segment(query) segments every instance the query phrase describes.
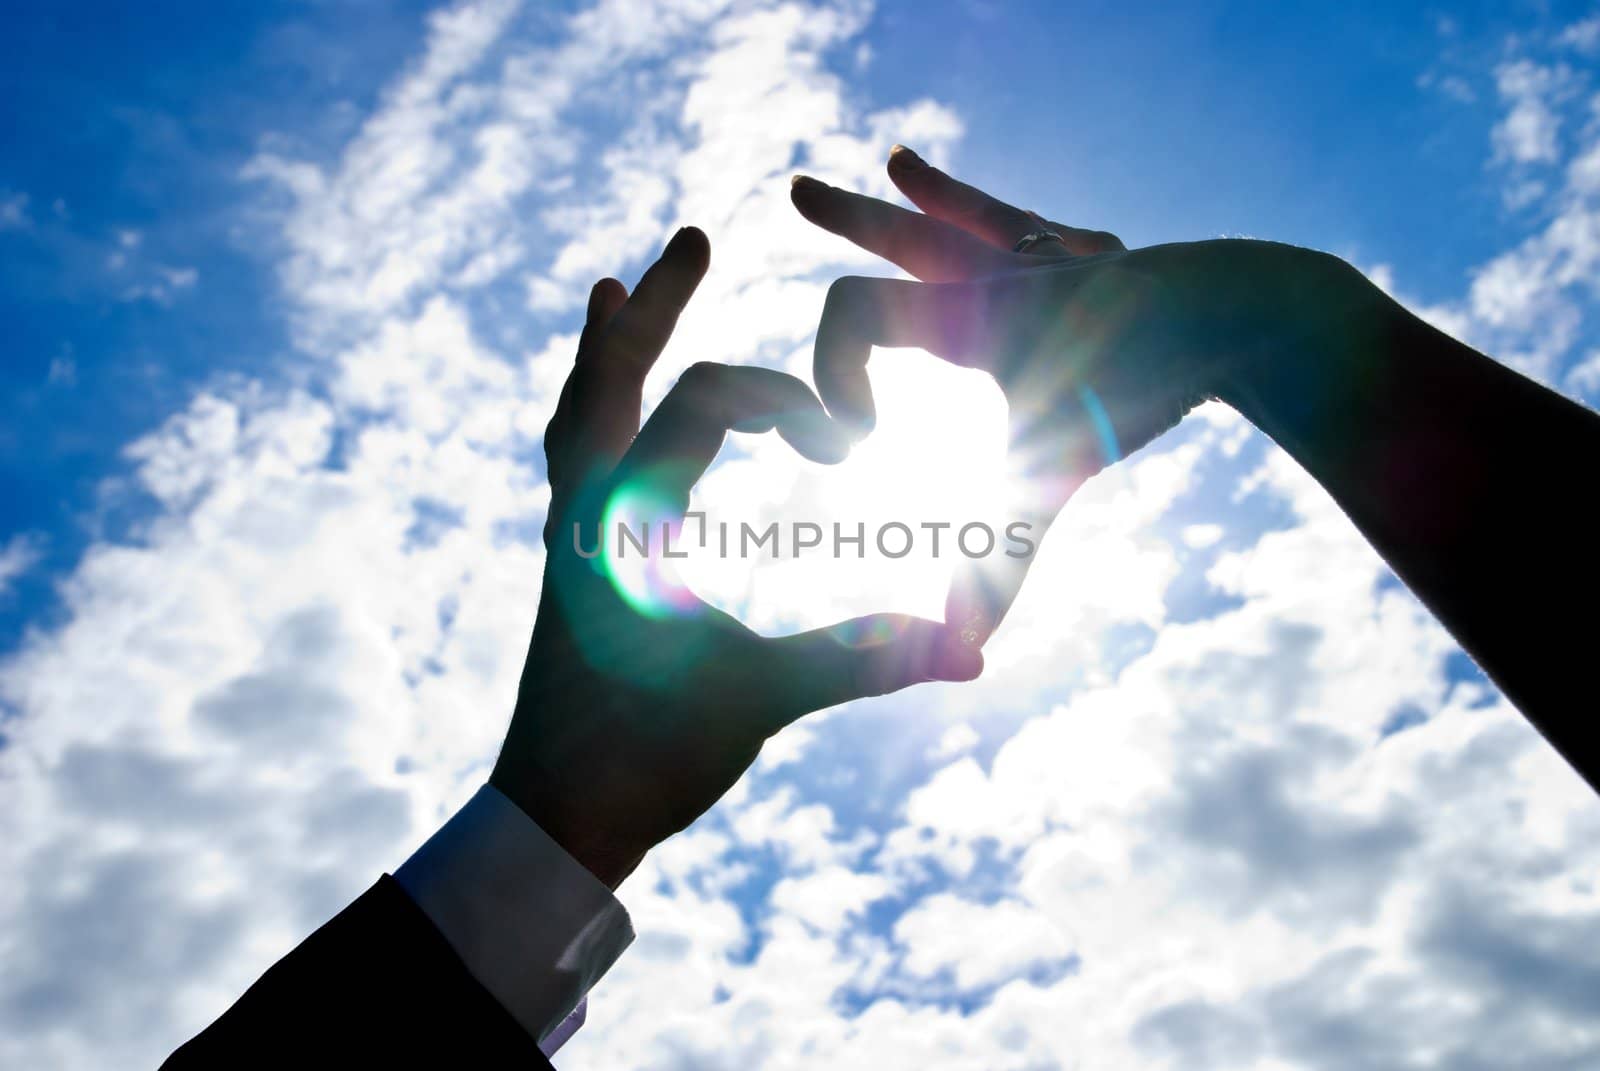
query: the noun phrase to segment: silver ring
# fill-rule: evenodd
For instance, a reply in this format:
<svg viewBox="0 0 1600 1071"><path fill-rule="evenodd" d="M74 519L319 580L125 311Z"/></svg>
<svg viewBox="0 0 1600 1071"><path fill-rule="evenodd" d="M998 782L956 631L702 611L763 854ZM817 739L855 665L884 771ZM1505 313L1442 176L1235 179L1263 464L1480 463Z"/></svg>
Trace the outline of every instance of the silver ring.
<svg viewBox="0 0 1600 1071"><path fill-rule="evenodd" d="M1024 253L1040 242L1045 241L1054 241L1065 246L1064 239L1060 234L1049 229L1042 228L1026 235L1017 241L1013 248L1014 253Z"/></svg>

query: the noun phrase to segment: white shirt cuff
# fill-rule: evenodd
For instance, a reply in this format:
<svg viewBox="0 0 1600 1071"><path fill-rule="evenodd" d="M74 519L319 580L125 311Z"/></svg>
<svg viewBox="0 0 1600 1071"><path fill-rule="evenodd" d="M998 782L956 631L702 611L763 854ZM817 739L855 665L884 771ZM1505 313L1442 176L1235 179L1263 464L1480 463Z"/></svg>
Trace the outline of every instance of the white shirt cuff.
<svg viewBox="0 0 1600 1071"><path fill-rule="evenodd" d="M551 1054L582 1024L586 993L610 967L635 936L625 909L607 888L496 788L487 784L393 874L396 880L439 930L476 980Z"/></svg>

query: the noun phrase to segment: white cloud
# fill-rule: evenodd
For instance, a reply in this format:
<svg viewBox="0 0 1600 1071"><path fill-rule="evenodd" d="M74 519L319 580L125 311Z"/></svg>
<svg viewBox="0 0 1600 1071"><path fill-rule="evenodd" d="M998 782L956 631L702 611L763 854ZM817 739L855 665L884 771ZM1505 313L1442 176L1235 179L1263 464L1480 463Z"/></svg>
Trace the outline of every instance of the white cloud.
<svg viewBox="0 0 1600 1071"><path fill-rule="evenodd" d="M757 801L747 801L729 820L730 829L745 848L773 848L782 862L789 869L804 870L825 866L860 853L835 838L835 819L829 808L821 803L797 804L793 791L785 789Z"/></svg>
<svg viewBox="0 0 1600 1071"><path fill-rule="evenodd" d="M960 989L970 990L997 985L1028 975L1030 970L1065 961L1072 949L1061 931L1045 914L1018 901L1002 900L988 905L966 901L947 892L925 897L896 921L893 930L894 940L905 948L905 970L924 979L948 972Z"/></svg>
<svg viewBox="0 0 1600 1071"><path fill-rule="evenodd" d="M1587 55L1600 50L1600 15L1581 20L1566 27L1558 37L1558 43Z"/></svg>
<svg viewBox="0 0 1600 1071"><path fill-rule="evenodd" d="M504 32L518 5L512 0L489 0L455 6L431 16L427 51L385 95L383 105L328 169L269 148L245 168L245 176L278 183L293 199L284 234L289 249L283 279L300 305L308 342L320 342L320 332L338 331L341 338L368 328L390 313L406 311L412 298L433 288L446 271L465 271L472 259L512 230L511 203L545 170L567 162L551 115L512 115L494 110L492 94L467 80ZM534 148L547 135L543 153Z"/></svg>
<svg viewBox="0 0 1600 1071"><path fill-rule="evenodd" d="M192 267L173 268L157 265L149 269L150 278L146 281L127 286L120 294L121 301L149 301L162 306L169 306L179 294L194 288L199 279L198 270ZM120 269L127 266L127 257L121 252L114 254L114 267Z"/></svg>
<svg viewBox="0 0 1600 1071"><path fill-rule="evenodd" d="M0 231L25 228L29 222L27 207L30 199L26 193L0 189Z"/></svg>
<svg viewBox="0 0 1600 1071"><path fill-rule="evenodd" d="M895 139L944 157L963 124L931 100L874 110L830 61L857 55L870 9L787 2L607 3L551 25L551 40L527 44L514 4L469 2L430 19L427 42L346 146L319 160L286 135L266 138L249 171L278 200L283 285L320 393L248 385L203 394L127 451L137 486L159 504L132 542L93 545L63 587L67 623L38 632L0 671L7 711L0 868L27 878L0 886L0 1065L151 1066L286 949L403 854L482 778L503 729L537 597L545 487L529 463L575 344L568 313L594 275L632 273L679 222L699 222L713 237L713 270L648 388L653 397L692 359L762 360L802 369L826 274L870 262L798 220L786 202L790 163L863 190L886 193L880 154ZM1600 807L1524 722L1481 684L1446 673L1455 649L1306 475L1230 413L1208 405L1191 423L1086 488L1044 543L1029 587L991 646L985 680L850 708L791 731L708 818L656 851L623 889L641 938L602 985L565 1063L601 1067L1110 1067L1585 1066L1600 1049L1592 1006ZM1582 390L1590 378L1571 358L1590 299L1600 152L1569 91L1513 60L1498 73L1509 113L1496 142L1509 165L1549 176L1533 234L1476 273L1470 294L1426 314ZM835 564L721 577L713 593L766 629L873 608L889 597L940 599L936 573L871 583ZM918 405L961 406L969 425L998 434L999 393L908 353L874 362L883 426L850 464L881 473L915 451L953 450L909 417ZM751 438L707 478L702 497L766 511L857 508L865 499ZM881 496L908 510L938 490L908 471ZM1203 612L1173 610L1182 585L1204 594ZM619 85L641 106L623 116L604 106ZM1563 118L1510 118L1529 100Z"/></svg>
<svg viewBox="0 0 1600 1071"><path fill-rule="evenodd" d="M856 872L837 866L831 866L797 877L787 877L778 882L769 896L773 908L828 934L837 933L849 918L860 916L870 904L887 896L893 891L893 884L884 875Z"/></svg>
<svg viewBox="0 0 1600 1071"><path fill-rule="evenodd" d="M1600 98L1589 72L1520 55L1496 68L1497 83L1505 113L1490 135L1504 183L1502 200L1538 222L1525 238L1472 269L1466 295L1454 300L1424 304L1397 290L1391 268L1379 264L1368 272L1373 281L1405 302L1424 319L1549 385L1581 391L1592 402L1597 396L1577 368L1577 349L1593 326L1588 313L1597 292L1593 282L1600 269L1600 110ZM1559 136L1566 125L1574 132L1567 138Z"/></svg>
<svg viewBox="0 0 1600 1071"><path fill-rule="evenodd" d="M900 815L850 873L889 872L901 890L930 887L892 923L890 944L832 911L843 932L812 933L810 958L799 957L799 932L771 923L787 951L717 974L731 999L687 1011L648 1005L641 976L604 984L595 1007L620 1003L574 1046L572 1060L652 1066L785 1066L799 1057L886 1066L1046 1066L1087 1061L1098 1067L1578 1066L1600 1052L1585 999L1588 959L1557 954L1559 941L1583 941L1600 916L1590 883L1597 809L1590 793L1522 720L1481 686L1446 676L1454 645L1401 588L1326 496L1281 453L1264 453L1243 422L1208 416L1208 433L1168 456L1156 451L1074 503L989 659L1006 674L936 704L903 699L908 718L884 746L905 748L911 723L1058 699L1048 715L1024 717L987 766L965 753L973 738L942 720L922 738L947 764L922 778ZM1454 334L1513 344L1523 366L1556 375L1575 334L1536 308L1583 308L1578 261L1588 207L1563 200L1561 214L1502 264L1485 267L1469 299L1422 311ZM1208 586L1235 606L1182 625L1167 621L1162 598L1179 565L1150 529L1217 458L1264 457L1222 520L1173 528L1173 539L1214 547L1264 494L1290 508L1294 521L1208 561ZM1134 621L1160 630L1147 650L1112 675L1090 672L1076 690L1065 667L1103 665L1079 637ZM856 993L860 1011L842 1022L790 986L774 1008L760 999L805 961L818 989ZM958 985L1017 979L963 1007L906 984L945 973ZM1017 978L1040 950L1076 955L1074 970L1036 982ZM1540 127L1511 124L1517 152L1544 160ZM815 756L851 717L829 719L808 744ZM998 873L1026 902L985 898ZM1144 558L1118 555L1140 531L1150 541ZM1071 619L1084 597L1103 605L1103 616ZM818 909L861 900L818 895ZM640 1034L640 1020L672 1024Z"/></svg>
<svg viewBox="0 0 1600 1071"><path fill-rule="evenodd" d="M197 283L199 276L198 270L192 267L183 267L179 268L159 268L159 274L169 287L176 291L191 288Z"/></svg>
<svg viewBox="0 0 1600 1071"><path fill-rule="evenodd" d="M0 549L0 597L5 596L16 579L26 573L38 561L40 554L37 537L27 533L15 535Z"/></svg>
<svg viewBox="0 0 1600 1071"><path fill-rule="evenodd" d="M1493 136L1497 156L1518 163L1553 163L1559 156L1560 119L1552 107L1551 99L1563 88L1567 75L1565 69L1542 66L1525 58L1503 64L1496 72L1496 83L1500 98L1510 106L1506 116L1494 127Z"/></svg>
<svg viewBox="0 0 1600 1071"><path fill-rule="evenodd" d="M529 465L571 355L572 336L530 331L481 295L543 254L548 279L622 271L650 256L679 211L700 211L720 254L705 306L787 280L816 304L774 302L775 322L729 317L725 306L688 319L662 380L699 356L747 359L773 340L792 348L814 319L831 244L812 238L798 257L744 233L781 218L805 234L785 205L787 147L765 159L726 159L705 176L707 203L685 206L674 172L695 152L726 144L733 111L702 103L690 126L682 111L695 86L735 77L751 62L776 62L767 101L788 124L762 120L762 135L798 147L817 134L877 170L875 121L842 106L842 85L816 61L863 17L782 5L724 20L720 39L705 33L719 7L603 5L572 18L548 45L523 46L511 3L466 3L430 19L426 48L332 161L297 158L292 138L269 138L247 174L277 183L284 283L305 355L327 368L325 396L253 385L204 394L127 450L135 485L159 504L129 544L93 544L62 588L66 623L34 634L0 670L8 718L0 765L11 793L0 826L4 870L29 877L0 891L0 927L10 968L0 986L0 1065L149 1065L219 1011L262 968L415 844L486 773L509 709L541 571L535 540L549 492ZM641 892L639 965L715 961L743 941L743 923L720 894L734 868L718 863L719 879L691 866L697 888L659 909ZM773 809L754 803L738 826L740 851L768 845L793 867L831 875L868 845L835 835L825 806L779 800ZM636 63L641 99L661 102L620 132L590 124L627 64ZM576 150L611 139L618 146L606 182L551 195L540 187L577 168ZM594 210L566 235L526 208L529 198ZM197 285L198 273L175 267L153 277L169 293ZM820 878L796 906L816 919L825 901ZM685 56L682 66L653 63L668 48ZM125 258L144 244L132 234L117 242ZM924 130L937 110L912 109Z"/></svg>
<svg viewBox="0 0 1600 1071"><path fill-rule="evenodd" d="M1097 1066L1361 1066L1421 1059L1430 1050L1463 1059L1524 1037L1523 1064L1548 1067L1600 1045L1584 1006L1515 999L1511 971L1545 972L1554 961L1541 936L1600 925L1600 903L1582 876L1594 852L1571 839L1600 820L1591 794L1516 714L1503 706L1472 707L1476 692L1448 692L1440 671L1449 642L1401 591L1376 588L1379 562L1304 476L1273 453L1266 483L1295 503L1301 522L1214 566L1220 583L1248 599L1243 607L1194 626L1166 625L1149 654L1129 665L1111 687L1085 693L1007 740L987 772L970 758L948 765L907 801L908 837L895 832L903 859L918 851L958 878L985 841L1018 862L1021 890L1068 933L1081 964L1051 990L1055 1018L1080 1024L1054 1053L1093 1053ZM1487 888L1531 911L1526 935L1502 914L1488 942L1470 938L1447 907L1462 895L1479 904ZM1405 701L1436 713L1426 723L1378 743L1385 708ZM1522 1032L1475 1024L1471 1011L1488 1001L1505 1007ZM1397 986L1408 994L1404 1034L1382 1009ZM1316 1037L1319 1024L1363 1031L1343 1041ZM1001 941L1011 925L982 933Z"/></svg>
<svg viewBox="0 0 1600 1071"><path fill-rule="evenodd" d="M932 753L936 758L949 758L968 751L977 745L981 738L977 731L968 723L963 722L953 725L944 732Z"/></svg>
<svg viewBox="0 0 1600 1071"><path fill-rule="evenodd" d="M1564 385L1567 390L1586 397L1600 397L1600 349L1590 353L1568 371Z"/></svg>
<svg viewBox="0 0 1600 1071"><path fill-rule="evenodd" d="M1196 524L1185 526L1181 533L1182 541L1191 548L1202 549L1209 547L1217 543L1226 534L1221 526L1216 524Z"/></svg>

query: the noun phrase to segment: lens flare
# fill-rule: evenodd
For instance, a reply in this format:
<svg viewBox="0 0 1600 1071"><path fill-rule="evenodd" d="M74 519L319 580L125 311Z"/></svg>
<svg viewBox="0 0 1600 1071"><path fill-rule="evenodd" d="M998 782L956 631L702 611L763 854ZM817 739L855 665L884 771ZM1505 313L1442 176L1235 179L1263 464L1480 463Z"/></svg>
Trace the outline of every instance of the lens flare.
<svg viewBox="0 0 1600 1071"><path fill-rule="evenodd" d="M648 479L635 479L615 489L602 512L601 531L602 552L592 562L608 578L619 595L634 611L653 619L684 616L696 612L703 604L681 580L675 562L686 550L680 506L652 488Z"/></svg>
<svg viewBox="0 0 1600 1071"><path fill-rule="evenodd" d="M1095 391L1086 385L1079 388L1079 397L1092 425L1106 465L1113 465L1122 458L1119 442L1112 421L1106 408Z"/></svg>

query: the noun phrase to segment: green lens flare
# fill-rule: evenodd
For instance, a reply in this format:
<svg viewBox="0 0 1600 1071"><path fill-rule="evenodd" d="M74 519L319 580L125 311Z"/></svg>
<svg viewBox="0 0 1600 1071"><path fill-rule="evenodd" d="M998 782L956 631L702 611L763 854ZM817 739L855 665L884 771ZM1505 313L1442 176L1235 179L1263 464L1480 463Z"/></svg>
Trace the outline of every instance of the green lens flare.
<svg viewBox="0 0 1600 1071"><path fill-rule="evenodd" d="M648 479L641 478L624 483L611 494L602 513L601 531L602 553L590 562L606 576L620 597L636 612L653 619L683 616L699 609L700 602L678 577L674 559L665 556L669 548L675 557L685 550L680 506L652 488Z"/></svg>

